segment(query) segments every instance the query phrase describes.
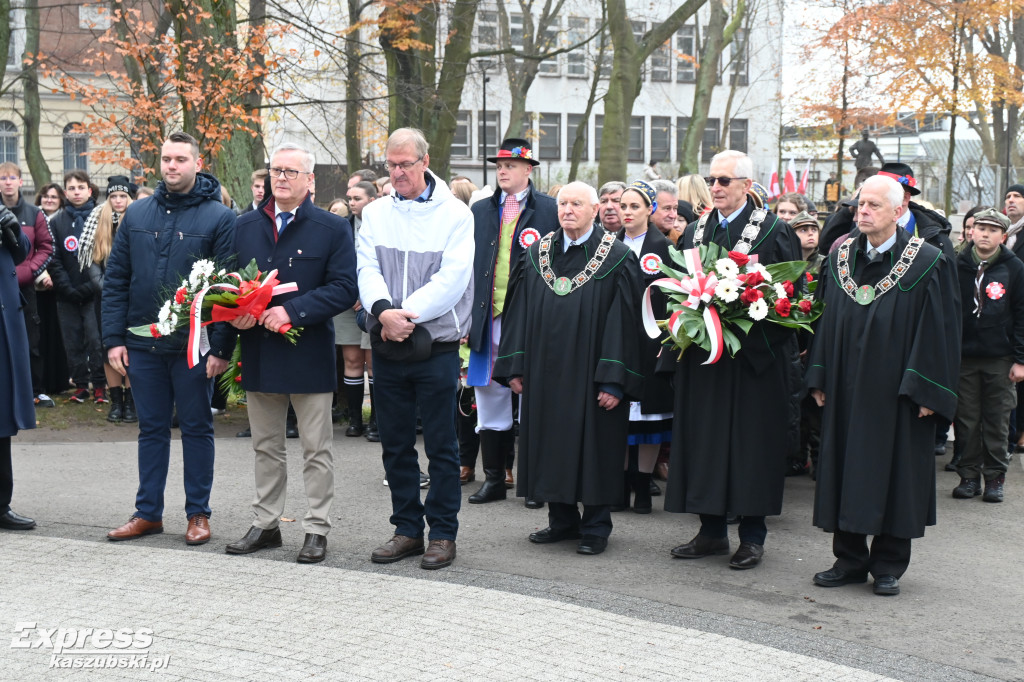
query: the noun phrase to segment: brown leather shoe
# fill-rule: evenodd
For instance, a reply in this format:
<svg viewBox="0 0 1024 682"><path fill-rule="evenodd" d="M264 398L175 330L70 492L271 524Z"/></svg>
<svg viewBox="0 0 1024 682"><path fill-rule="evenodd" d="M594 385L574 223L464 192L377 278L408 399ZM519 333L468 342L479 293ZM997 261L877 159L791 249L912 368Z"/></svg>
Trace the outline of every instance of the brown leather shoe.
<svg viewBox="0 0 1024 682"><path fill-rule="evenodd" d="M421 560L421 568L429 570L437 569L449 566L453 563L456 555L456 544L454 540L431 540Z"/></svg>
<svg viewBox="0 0 1024 682"><path fill-rule="evenodd" d="M475 481L475 473L474 469L470 467L462 466L460 469L460 478L459 476L460 484L463 485Z"/></svg>
<svg viewBox="0 0 1024 682"><path fill-rule="evenodd" d="M204 514L193 514L188 521L188 525L185 537L187 545L200 545L209 541L211 536L208 517Z"/></svg>
<svg viewBox="0 0 1024 682"><path fill-rule="evenodd" d="M510 489L514 487L515 484L512 469L505 469L505 479L504 481L506 488Z"/></svg>
<svg viewBox="0 0 1024 682"><path fill-rule="evenodd" d="M668 471L669 467L668 462L663 461L659 461L656 465L654 471L654 478L658 480L667 481L668 479Z"/></svg>
<svg viewBox="0 0 1024 682"><path fill-rule="evenodd" d="M390 563L398 561L408 556L424 554L424 543L423 538L414 538L395 534L388 542L372 551L371 561L375 563Z"/></svg>
<svg viewBox="0 0 1024 682"><path fill-rule="evenodd" d="M115 541L120 541L134 539L146 535L163 533L163 526L162 521L148 521L133 515L127 523L107 533L108 540Z"/></svg>

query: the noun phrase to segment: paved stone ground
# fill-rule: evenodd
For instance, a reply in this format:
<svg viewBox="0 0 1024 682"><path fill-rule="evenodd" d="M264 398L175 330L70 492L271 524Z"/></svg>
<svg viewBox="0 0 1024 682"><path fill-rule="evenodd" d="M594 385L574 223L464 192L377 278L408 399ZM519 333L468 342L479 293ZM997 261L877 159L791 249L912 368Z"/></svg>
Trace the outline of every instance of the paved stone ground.
<svg viewBox="0 0 1024 682"><path fill-rule="evenodd" d="M164 534L126 543L108 543L103 534L130 516L136 481L134 443L15 443L15 510L37 517L41 526L30 533L0 533L0 623L15 640L19 622L50 628L148 628L153 631L148 663L168 657L166 670L149 673L136 669L93 671L50 669L52 650L0 647L0 680L133 679L146 675L185 680L327 679L560 680L647 679L740 680L1024 680L1022 552L1019 541L1024 498L1014 485L1024 479L1018 459L1013 464L1004 505L951 499L955 475L939 472L939 525L914 544L914 557L898 598L877 598L865 584L825 591L810 584L811 574L831 564L830 538L809 525L813 483L807 479L789 479L784 516L770 520L765 564L751 571L729 571L726 556L691 562L670 559L668 549L696 533L696 519L664 513L657 497L653 515L617 514L609 551L598 557L579 557L571 543L545 547L528 544L526 534L547 524L545 512L526 510L518 500L463 507L456 565L428 573L411 560L380 567L367 561L370 550L390 535L388 490L382 486L378 446L339 435L336 441L339 473L328 561L312 567L293 563L303 535L298 523L283 523L285 547L239 558L223 554L223 545L243 534L251 522L252 468L248 441L219 438L212 539L208 546L185 548L179 445L172 456ZM298 455L290 458L288 518L301 518L304 508Z"/></svg>

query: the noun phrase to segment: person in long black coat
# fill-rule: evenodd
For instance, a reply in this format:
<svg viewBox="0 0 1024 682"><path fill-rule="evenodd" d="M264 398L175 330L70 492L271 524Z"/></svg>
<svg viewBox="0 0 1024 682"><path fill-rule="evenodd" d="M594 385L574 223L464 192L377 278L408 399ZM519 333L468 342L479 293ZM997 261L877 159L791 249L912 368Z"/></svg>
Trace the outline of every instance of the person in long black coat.
<svg viewBox="0 0 1024 682"><path fill-rule="evenodd" d="M0 528L11 530L28 530L35 527L35 521L17 514L10 507L13 491L13 479L11 439L19 430L35 428L35 414L30 371L28 341L24 318L21 310L20 295L15 266L26 258L29 251L29 243L16 217L5 206L0 206L0 273L4 273L0 278L0 341L4 350L0 355Z"/></svg>
<svg viewBox="0 0 1024 682"><path fill-rule="evenodd" d="M749 569L760 564L767 532L765 516L781 514L786 456L790 450L788 431L792 385L791 360L796 353L796 338L792 330L765 321L755 322L734 359L725 352L717 363L704 365L709 353L698 347L690 347L677 362L677 351L662 352L658 370L674 372L675 404L671 453L665 510L700 514L701 530L692 540L671 550L674 557L690 559L730 553L726 521L729 515L740 515L739 533L740 545L728 564L734 569ZM744 240L741 235L756 210L746 193L751 184L752 163L744 153L728 150L715 156L711 164L713 210L687 228L676 247L685 250L710 241L732 251L742 242L749 245L749 256L756 256L762 265L801 259L800 244L792 230L772 213L765 213L756 236ZM702 240L696 237L699 228L703 228Z"/></svg>
<svg viewBox="0 0 1024 682"><path fill-rule="evenodd" d="M935 524L935 467L930 445L934 432L933 413L952 420L956 409L960 354L959 314L952 309L959 293L954 264L946 260L938 249L895 226L901 210L900 185L890 178L877 177L867 180L861 190L858 222L861 232L830 255L815 294L824 300L825 310L812 341L806 383L816 401L824 408L813 524L833 534L834 567L813 576L816 584L826 587L865 582L869 573L875 576L875 594L899 594L899 579L909 564L911 539L923 536L926 526ZM878 284L886 277L896 277L896 284L880 290ZM875 536L869 551L865 536ZM880 252L871 259L870 248Z"/></svg>
<svg viewBox="0 0 1024 682"><path fill-rule="evenodd" d="M595 189L580 182L567 184L558 194L560 229L529 247L511 275L504 330L494 370L494 378L522 395L518 495L549 503L549 527L530 536L531 542L546 543L579 538L578 553L597 554L605 550L612 527L610 508L621 496L623 467L628 428L628 399L640 397L640 280L638 260L626 245L594 224L598 201ZM581 275L588 264L596 267L591 278ZM583 503L582 520L576 505Z"/></svg>

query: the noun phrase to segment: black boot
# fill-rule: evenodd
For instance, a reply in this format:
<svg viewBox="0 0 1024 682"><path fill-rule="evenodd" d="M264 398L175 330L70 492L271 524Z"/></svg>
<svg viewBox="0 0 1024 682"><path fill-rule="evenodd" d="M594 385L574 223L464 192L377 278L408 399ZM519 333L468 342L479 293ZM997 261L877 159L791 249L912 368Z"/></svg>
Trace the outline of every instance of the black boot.
<svg viewBox="0 0 1024 682"><path fill-rule="evenodd" d="M124 388L119 387L111 387L109 391L110 409L107 418L107 422L118 423L123 422L124 412Z"/></svg>
<svg viewBox="0 0 1024 682"><path fill-rule="evenodd" d="M345 377L345 396L349 411L349 425L345 434L348 437L356 437L364 435L366 430L362 419L363 385L363 381L362 376L358 377Z"/></svg>
<svg viewBox="0 0 1024 682"><path fill-rule="evenodd" d="M629 509L632 489L629 471L623 471L623 479L622 496L619 502L610 506L610 512L621 512Z"/></svg>
<svg viewBox="0 0 1024 682"><path fill-rule="evenodd" d="M652 473L633 472L631 476L634 493L633 511L638 514L647 514L651 513L653 508L650 487L652 477Z"/></svg>
<svg viewBox="0 0 1024 682"><path fill-rule="evenodd" d="M124 389L124 396L123 423L138 423L138 418L131 388L128 387Z"/></svg>
<svg viewBox="0 0 1024 682"><path fill-rule="evenodd" d="M366 440L370 442L380 442L380 437L375 412L374 385L373 387L372 376L369 385L369 393L371 405L371 410L366 435Z"/></svg>
<svg viewBox="0 0 1024 682"><path fill-rule="evenodd" d="M504 432L489 430L482 430L479 434L485 481L479 490L468 498L469 503L477 504L506 499L507 495L504 480L505 476L504 455L501 449L501 443Z"/></svg>

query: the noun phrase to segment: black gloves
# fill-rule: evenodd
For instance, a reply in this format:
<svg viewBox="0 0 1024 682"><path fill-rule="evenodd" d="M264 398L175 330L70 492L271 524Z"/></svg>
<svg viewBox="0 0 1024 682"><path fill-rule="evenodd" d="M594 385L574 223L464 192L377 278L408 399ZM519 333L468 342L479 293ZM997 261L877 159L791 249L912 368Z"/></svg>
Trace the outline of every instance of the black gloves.
<svg viewBox="0 0 1024 682"><path fill-rule="evenodd" d="M20 237L22 233L20 222L12 212L5 206L0 205L0 243L13 254L20 252Z"/></svg>

